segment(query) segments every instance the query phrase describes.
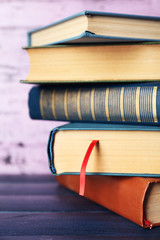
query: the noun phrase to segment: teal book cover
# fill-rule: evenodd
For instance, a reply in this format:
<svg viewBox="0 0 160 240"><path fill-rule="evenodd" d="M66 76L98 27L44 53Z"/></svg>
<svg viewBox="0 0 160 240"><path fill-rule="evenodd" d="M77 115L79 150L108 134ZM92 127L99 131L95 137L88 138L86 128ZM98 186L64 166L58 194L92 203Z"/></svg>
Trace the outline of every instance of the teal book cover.
<svg viewBox="0 0 160 240"><path fill-rule="evenodd" d="M133 125L86 123L70 123L53 129L50 133L48 144L48 154L50 169L54 175L69 174L79 175L82 162L90 143L94 140L99 140L98 144L93 151L93 155L91 155L86 173L88 175L101 175L134 176L160 177L159 145L160 137L160 128L157 126L143 126Z"/></svg>
<svg viewBox="0 0 160 240"><path fill-rule="evenodd" d="M122 25L121 30L121 34L118 32L114 33L113 29L116 22L115 21L112 27L109 26L107 27L108 31L111 27L113 33L108 32L108 34L99 34L89 28L90 24L85 24L85 27L80 31L75 33L70 36L68 34L64 34L64 38L58 39L52 40L52 37L48 38L48 40L40 43L38 39L39 45L62 44L75 44L92 43L115 42L122 42L145 41L158 41L157 33L158 29L157 23L160 21L160 17L140 15L126 14L106 12L95 11L91 11L85 10L56 22L34 30L28 32L28 46L35 46L35 38L36 34L39 37L42 32L43 37L43 39L46 38L47 33L50 34L53 29L53 39L57 33L57 30L54 31L54 29L60 26L60 32L63 25L65 25L65 29L66 28L71 26L65 24L81 17L85 17L88 19L92 19L96 17L103 17L110 20L106 23L106 26L111 24L112 19L116 19L118 26ZM143 22L139 25L141 25L143 29L145 24L144 22L148 23L148 28L145 28L146 36L144 33L141 35L139 30L135 31L134 22L134 20L139 20ZM127 25L123 24L121 19L128 20L126 19L133 20L133 22L129 23L131 29L133 24L133 30L131 31L131 36L125 34ZM153 23L151 24L156 26L156 35L152 37L153 32L153 25L152 27L152 31L149 31L150 27L149 22L150 21ZM82 18L82 20L74 25L73 23L73 28L72 32L75 31L76 26L78 26L84 22ZM100 20L99 25L103 22L103 27L105 24L105 22ZM66 33L71 32L69 28ZM133 35L132 33L132 32L136 31ZM139 24L135 21L135 24ZM45 35L43 35L43 32L45 32ZM101 27L98 28L101 29ZM117 32L117 27L116 30Z"/></svg>
<svg viewBox="0 0 160 240"><path fill-rule="evenodd" d="M88 84L78 85L74 84L62 85L45 85L33 87L30 91L28 102L30 116L32 119L55 120L75 122L84 122L117 123L128 124L151 125L159 125L160 121L160 83L153 82L155 83L150 83L106 84Z"/></svg>

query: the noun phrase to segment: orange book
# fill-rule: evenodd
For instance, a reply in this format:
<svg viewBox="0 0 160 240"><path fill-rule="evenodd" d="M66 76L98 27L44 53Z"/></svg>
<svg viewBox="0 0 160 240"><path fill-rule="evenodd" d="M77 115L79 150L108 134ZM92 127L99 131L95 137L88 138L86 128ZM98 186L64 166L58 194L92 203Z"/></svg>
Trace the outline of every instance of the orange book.
<svg viewBox="0 0 160 240"><path fill-rule="evenodd" d="M85 197L106 208L124 217L145 228L151 228L155 226L159 226L160 224L160 178L129 177L112 176L88 175L86 177L86 184L84 196ZM60 184L73 191L79 193L79 175L60 175L56 177Z"/></svg>

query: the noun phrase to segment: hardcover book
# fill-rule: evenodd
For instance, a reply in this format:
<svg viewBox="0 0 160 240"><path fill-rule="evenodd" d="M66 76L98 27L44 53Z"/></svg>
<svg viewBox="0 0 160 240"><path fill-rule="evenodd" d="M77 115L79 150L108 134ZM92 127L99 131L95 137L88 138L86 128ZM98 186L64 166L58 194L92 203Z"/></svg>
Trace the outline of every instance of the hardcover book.
<svg viewBox="0 0 160 240"><path fill-rule="evenodd" d="M159 162L160 150L159 144L160 140L160 128L156 126L120 125L117 124L71 123L53 129L50 134L48 146L48 153L51 171L56 175L63 174L80 174L80 171L83 159L91 142L94 140L100 141L95 146L90 157L86 170L86 174L90 175L94 174L136 176L160 177L160 160Z"/></svg>
<svg viewBox="0 0 160 240"><path fill-rule="evenodd" d="M128 41L145 41L149 40L151 41L155 41L160 39L160 18L158 17L133 15L125 14L113 13L90 11L84 11L79 13L47 26L42 28L31 31L28 34L28 46L36 46L61 43L72 43L70 44L79 43L90 43L105 42Z"/></svg>
<svg viewBox="0 0 160 240"><path fill-rule="evenodd" d="M153 83L113 84L97 84L77 85L73 84L63 85L54 85L33 87L30 91L28 104L30 116L33 119L38 119L55 120L77 122L96 122L119 123L138 124L159 125L160 121L160 83L155 82Z"/></svg>
<svg viewBox="0 0 160 240"><path fill-rule="evenodd" d="M30 58L30 70L25 82L30 83L54 83L58 82L62 83L67 82L97 82L136 81L155 81L160 80L160 44L159 43L146 43L110 45L78 46L62 46L56 45L48 47L26 48Z"/></svg>
<svg viewBox="0 0 160 240"><path fill-rule="evenodd" d="M93 201L124 217L145 228L151 228L155 226L159 226L160 224L160 178L151 178L135 177L97 176L93 175L91 176L86 176L86 182L85 197ZM79 176L73 175L61 175L56 177L59 183L73 191L78 193L79 187Z"/></svg>

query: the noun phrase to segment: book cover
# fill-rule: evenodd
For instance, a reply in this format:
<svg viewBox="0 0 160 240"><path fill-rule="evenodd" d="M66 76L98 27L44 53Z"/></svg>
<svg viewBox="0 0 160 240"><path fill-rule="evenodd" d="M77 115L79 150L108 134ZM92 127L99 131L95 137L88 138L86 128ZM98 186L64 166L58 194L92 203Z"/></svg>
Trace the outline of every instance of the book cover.
<svg viewBox="0 0 160 240"><path fill-rule="evenodd" d="M124 84L107 84L95 85L97 84L89 85L73 85L43 86L34 87L30 90L28 99L29 113L31 118L34 119L55 120L77 122L94 122L113 123L136 124L159 125L160 119L160 83L146 83Z"/></svg>
<svg viewBox="0 0 160 240"><path fill-rule="evenodd" d="M50 169L54 175L67 174L80 174L80 171L84 157L90 144L94 140L98 140L99 142L94 148L90 157L86 170L86 175L91 175L95 174L100 175L135 176L160 177L160 160L159 162L160 150L159 146L160 138L160 128L156 126L121 125L115 124L81 123L70 123L53 129L50 134L48 144L48 153Z"/></svg>
<svg viewBox="0 0 160 240"><path fill-rule="evenodd" d="M86 182L85 197L94 202L124 217L145 228L150 228L160 225L160 219L159 208L160 208L157 197L160 191L160 178L149 178L135 177L97 176L94 175L90 176L86 176ZM69 189L77 193L78 193L79 189L79 176L73 175L61 175L56 177L59 183ZM152 188L157 188L156 191ZM155 205L158 207L155 210Z"/></svg>
<svg viewBox="0 0 160 240"><path fill-rule="evenodd" d="M115 42L119 41L123 42L128 41L156 41L160 39L159 30L159 24L160 18L152 16L134 15L114 13L93 11L88 11L86 10L63 19L54 23L32 31L28 32L28 46L36 46L52 44L74 44L109 42Z"/></svg>

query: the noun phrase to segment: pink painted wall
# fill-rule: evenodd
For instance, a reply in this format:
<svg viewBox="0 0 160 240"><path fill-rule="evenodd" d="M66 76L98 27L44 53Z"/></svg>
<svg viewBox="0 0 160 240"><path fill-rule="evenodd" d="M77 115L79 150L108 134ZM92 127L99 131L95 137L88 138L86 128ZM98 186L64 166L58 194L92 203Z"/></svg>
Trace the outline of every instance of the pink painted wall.
<svg viewBox="0 0 160 240"><path fill-rule="evenodd" d="M61 124L59 122L39 121L29 119L27 104L28 92L31 87L30 85L23 85L19 83L19 79L25 79L29 68L29 61L26 53L21 47L27 45L27 39L26 35L29 30L46 25L83 10L92 10L114 12L149 15L160 16L160 1L156 0L74 0L25 0L21 1L17 0L1 0L0 3L0 174L6 174L4 173L15 174L50 173L48 166L48 161L46 152L46 148L49 131L54 127Z"/></svg>

